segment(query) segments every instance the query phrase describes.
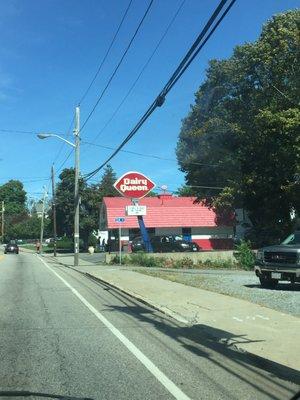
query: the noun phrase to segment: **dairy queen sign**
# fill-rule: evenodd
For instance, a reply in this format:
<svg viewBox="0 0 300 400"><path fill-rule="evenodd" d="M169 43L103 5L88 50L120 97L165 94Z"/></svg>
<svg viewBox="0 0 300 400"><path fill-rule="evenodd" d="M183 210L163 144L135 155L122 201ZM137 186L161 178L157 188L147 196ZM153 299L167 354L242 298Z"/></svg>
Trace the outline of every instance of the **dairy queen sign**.
<svg viewBox="0 0 300 400"><path fill-rule="evenodd" d="M118 190L121 195L133 199L139 199L145 197L149 192L155 188L155 184L146 176L138 172L127 172L114 183L114 187Z"/></svg>

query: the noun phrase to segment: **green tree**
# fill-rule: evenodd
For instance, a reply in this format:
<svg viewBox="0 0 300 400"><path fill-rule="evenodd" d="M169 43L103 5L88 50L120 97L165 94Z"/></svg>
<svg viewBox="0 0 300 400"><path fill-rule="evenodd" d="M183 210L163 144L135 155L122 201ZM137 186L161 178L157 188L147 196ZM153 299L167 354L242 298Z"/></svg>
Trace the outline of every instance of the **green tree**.
<svg viewBox="0 0 300 400"><path fill-rule="evenodd" d="M37 239L40 237L41 219L35 215L33 216L28 216L22 221L12 226L9 233L10 238L27 239ZM50 223L49 219L45 218L44 221L44 237L50 236Z"/></svg>
<svg viewBox="0 0 300 400"><path fill-rule="evenodd" d="M113 186L113 184L116 180L116 176L111 166L108 165L105 169L99 184L88 185L83 179L80 179L79 185L80 201L80 235L84 242L84 247L88 246L89 237L92 232L97 230L99 225L99 212L101 202L104 196L118 196L118 193ZM57 184L56 195L57 223L58 235L65 235L71 238L73 237L74 225L74 169L64 169L59 177L61 181ZM49 215L53 215L51 211Z"/></svg>
<svg viewBox="0 0 300 400"><path fill-rule="evenodd" d="M181 170L185 172L187 184L192 185L220 186L225 188L219 191L205 190L197 190L197 197L206 199L211 206L221 209L227 214L233 206L243 206L248 212L255 229L255 236L259 242L272 241L285 235L291 228L290 210L300 208L300 190L298 176L300 168L299 101L300 86L299 25L300 11L296 10L274 16L263 28L259 40L235 48L232 57L226 60L212 60L207 71L207 77L196 94L196 99L191 111L183 123L177 147L177 155Z"/></svg>
<svg viewBox="0 0 300 400"><path fill-rule="evenodd" d="M21 214L27 211L26 208L26 193L21 182L17 180L11 180L6 183L0 186L0 201L5 201L5 205L6 213L10 215L16 215Z"/></svg>
<svg viewBox="0 0 300 400"><path fill-rule="evenodd" d="M195 190L193 187L185 186L187 185L181 185L183 186L179 187L176 193L179 197L185 197L194 196L196 191Z"/></svg>
<svg viewBox="0 0 300 400"><path fill-rule="evenodd" d="M99 192L102 201L103 196L104 197L112 197L119 196L118 192L116 190L113 185L116 182L117 178L116 174L112 167L108 164L105 168L102 176L100 181L98 185L95 185Z"/></svg>
<svg viewBox="0 0 300 400"><path fill-rule="evenodd" d="M13 233L12 231L15 224L22 222L23 220L27 218L26 199L26 193L21 182L17 180L11 180L6 183L0 186L0 202L5 201L5 238L8 239L12 238Z"/></svg>

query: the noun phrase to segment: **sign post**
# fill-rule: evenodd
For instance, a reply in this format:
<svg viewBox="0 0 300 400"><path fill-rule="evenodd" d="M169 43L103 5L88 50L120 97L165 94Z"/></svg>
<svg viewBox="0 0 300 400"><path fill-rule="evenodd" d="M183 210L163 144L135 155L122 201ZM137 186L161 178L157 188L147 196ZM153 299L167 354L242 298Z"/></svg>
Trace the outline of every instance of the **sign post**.
<svg viewBox="0 0 300 400"><path fill-rule="evenodd" d="M152 246L143 218L144 215L146 215L146 207L138 205L138 200L146 196L150 191L154 189L155 185L149 178L138 172L132 171L128 172L122 176L114 183L114 187L118 190L121 195L125 197L131 198L133 205L126 207L126 213L129 217L133 215L137 216L139 225L141 232L142 238L147 252L153 252Z"/></svg>
<svg viewBox="0 0 300 400"><path fill-rule="evenodd" d="M121 217L117 217L119 218L115 218L115 222L119 223L119 264L122 265L122 250L121 235L122 231L121 229L121 225L124 221L125 223L125 218Z"/></svg>

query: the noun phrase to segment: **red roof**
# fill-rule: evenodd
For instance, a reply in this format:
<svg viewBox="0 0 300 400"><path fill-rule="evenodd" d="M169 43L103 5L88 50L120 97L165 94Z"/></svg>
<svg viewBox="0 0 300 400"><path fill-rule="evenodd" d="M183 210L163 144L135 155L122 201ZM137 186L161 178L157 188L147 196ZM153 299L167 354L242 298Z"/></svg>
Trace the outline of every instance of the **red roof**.
<svg viewBox="0 0 300 400"><path fill-rule="evenodd" d="M213 227L217 226L215 212L201 203L195 203L195 197L174 197L170 195L163 195L156 197L147 197L140 200L138 204L147 206L147 214L144 218L145 225L150 228L153 227ZM106 207L107 217L107 223L108 229L118 228L120 224L115 222L115 218L121 217L125 217L125 222L121 224L123 228L138 228L138 221L136 216L125 216L125 207L132 204L130 199L119 197L104 197L103 201Z"/></svg>

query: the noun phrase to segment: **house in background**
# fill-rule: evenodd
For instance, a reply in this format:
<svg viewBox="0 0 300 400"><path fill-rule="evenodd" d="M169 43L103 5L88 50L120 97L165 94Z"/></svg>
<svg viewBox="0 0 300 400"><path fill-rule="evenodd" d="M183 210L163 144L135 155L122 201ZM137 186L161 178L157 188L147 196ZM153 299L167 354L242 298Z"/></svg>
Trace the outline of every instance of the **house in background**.
<svg viewBox="0 0 300 400"><path fill-rule="evenodd" d="M203 204L195 202L196 197L176 197L167 193L152 197L146 197L139 200L139 205L147 206L147 213L144 217L144 221L147 229L150 236L169 235L175 235L182 236L184 239L196 242L203 250L226 249L232 249L234 231L233 226L223 226L218 224L215 212ZM104 197L100 209L100 223L99 230L103 232L107 232L107 236L113 241L119 239L119 229L120 223L116 222L116 218L122 217L126 219L121 225L122 229L121 238L122 243L126 244L135 237L140 235L138 221L136 216L126 216L125 210L127 206L132 204L130 199L122 197Z"/></svg>

